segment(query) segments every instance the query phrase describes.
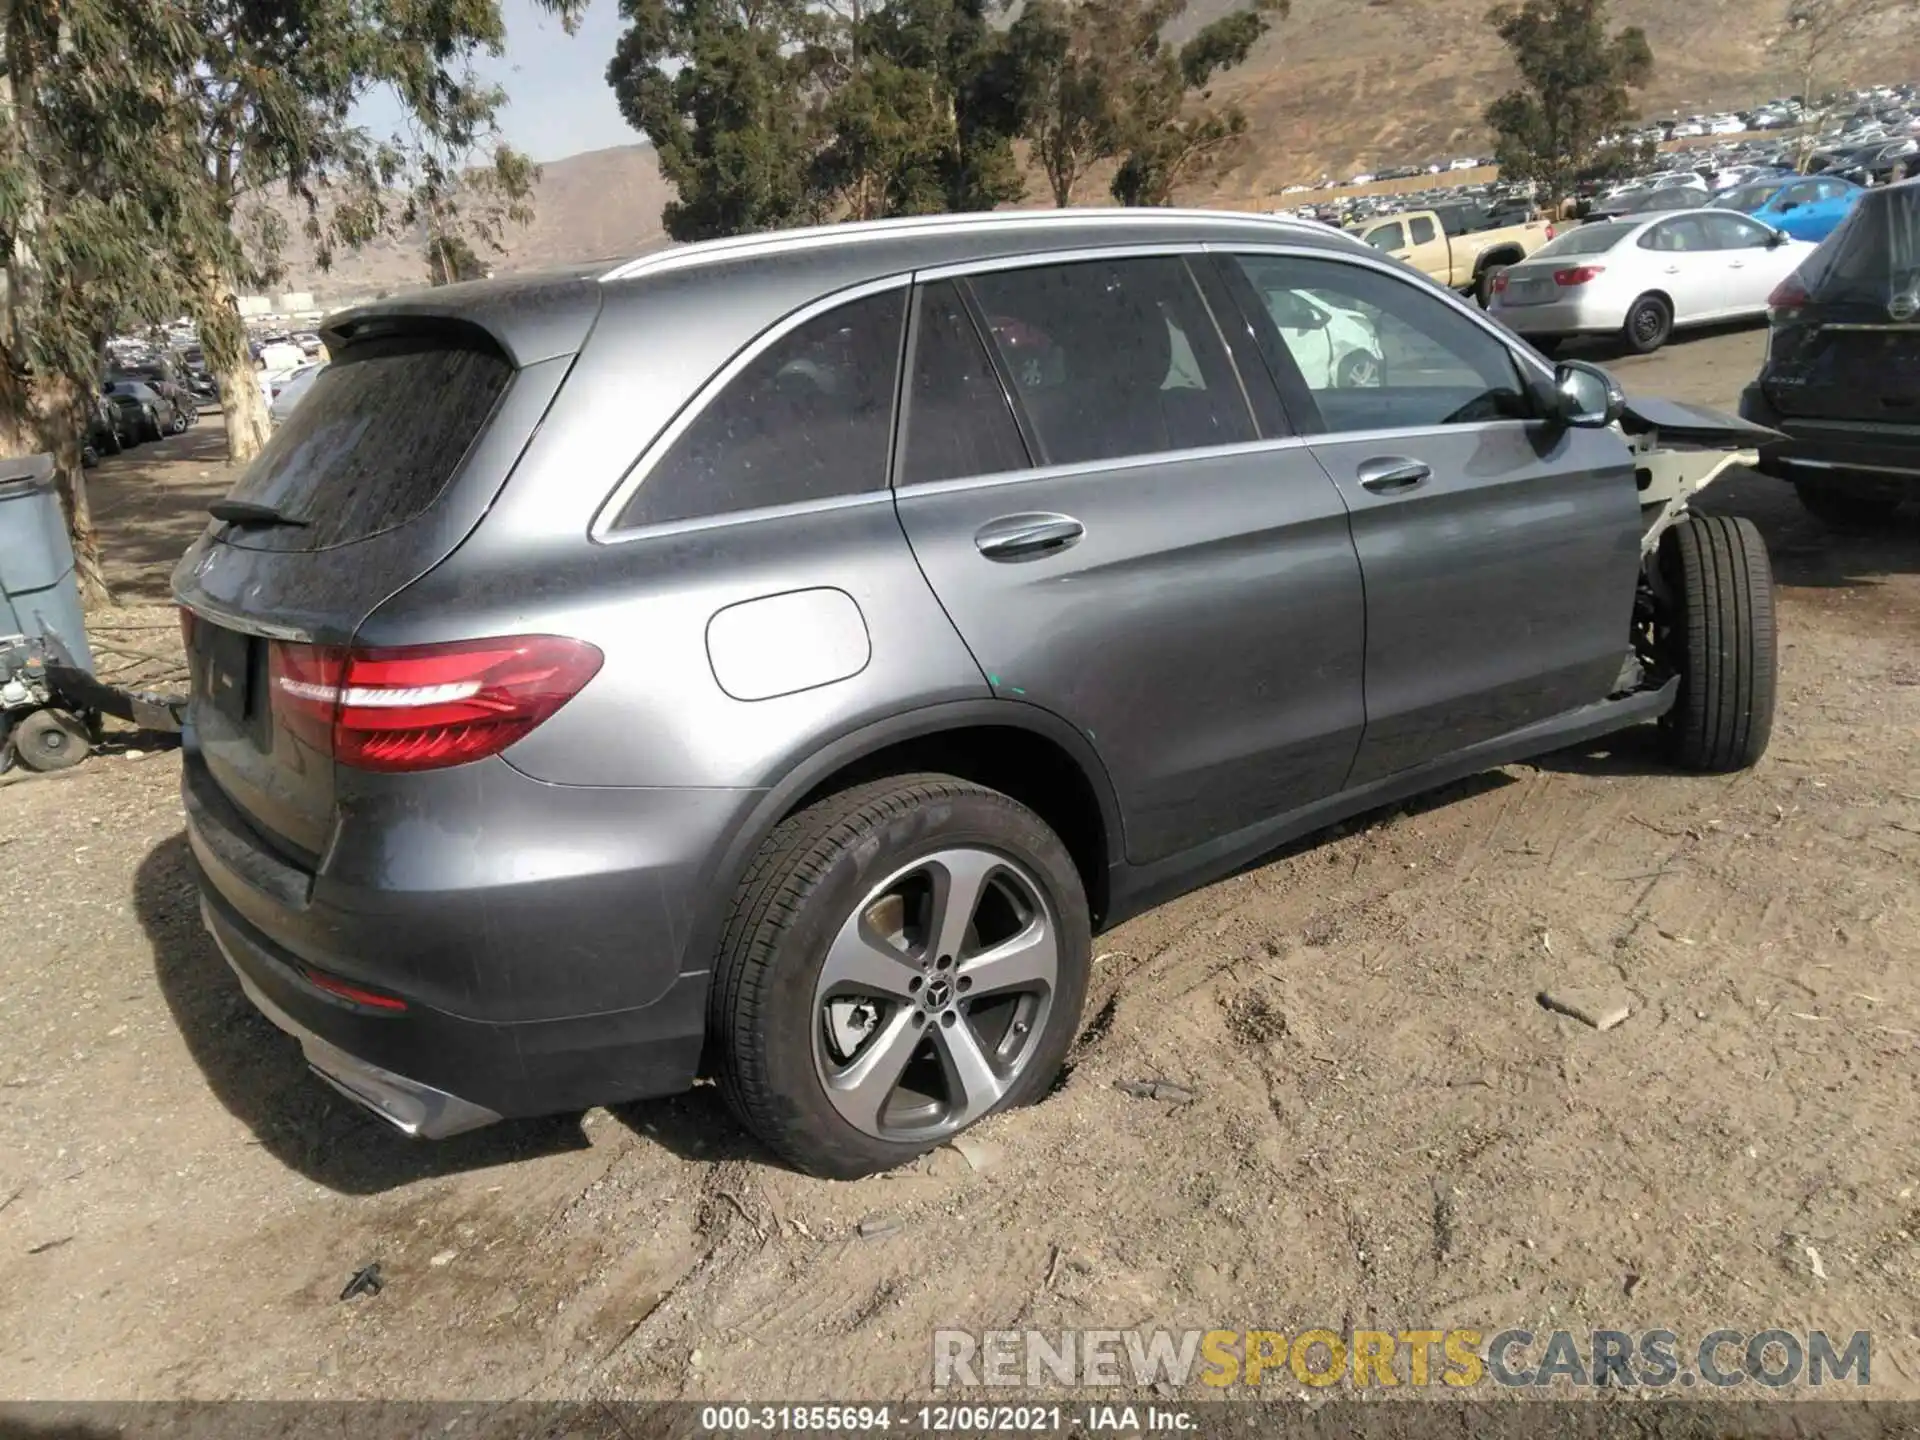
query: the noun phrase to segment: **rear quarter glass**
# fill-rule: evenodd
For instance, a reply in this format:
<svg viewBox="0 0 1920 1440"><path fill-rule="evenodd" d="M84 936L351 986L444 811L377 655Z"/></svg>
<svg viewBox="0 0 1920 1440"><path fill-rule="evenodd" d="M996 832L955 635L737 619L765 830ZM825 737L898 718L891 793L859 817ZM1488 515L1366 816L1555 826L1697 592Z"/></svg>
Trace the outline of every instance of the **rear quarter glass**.
<svg viewBox="0 0 1920 1440"><path fill-rule="evenodd" d="M476 330L461 327L429 333L387 337L346 347L317 379L246 473L229 498L267 507L302 523L271 526L228 526L222 539L237 546L284 551L322 550L366 539L417 518L438 502L490 420L516 372L505 356Z"/></svg>

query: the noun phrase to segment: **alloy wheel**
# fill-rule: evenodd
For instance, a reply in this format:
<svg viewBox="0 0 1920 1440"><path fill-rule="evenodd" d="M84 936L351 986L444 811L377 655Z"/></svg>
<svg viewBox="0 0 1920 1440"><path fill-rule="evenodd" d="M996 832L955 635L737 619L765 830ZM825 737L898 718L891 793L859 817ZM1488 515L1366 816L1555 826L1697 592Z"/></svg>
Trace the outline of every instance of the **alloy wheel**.
<svg viewBox="0 0 1920 1440"><path fill-rule="evenodd" d="M838 1114L861 1132L885 1141L923 1144L957 1132L987 1113L1007 1094L1036 1054L1059 981L1059 924L1039 884L1023 866L985 848L947 848L916 860L871 889L834 936L814 989L813 1044L816 1074Z"/></svg>

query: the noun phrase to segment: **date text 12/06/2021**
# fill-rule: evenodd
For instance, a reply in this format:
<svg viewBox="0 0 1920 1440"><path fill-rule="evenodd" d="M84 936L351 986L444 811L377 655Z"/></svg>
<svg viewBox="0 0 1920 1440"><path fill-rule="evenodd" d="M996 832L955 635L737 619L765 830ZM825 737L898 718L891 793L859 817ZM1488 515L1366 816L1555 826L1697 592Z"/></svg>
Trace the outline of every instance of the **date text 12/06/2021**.
<svg viewBox="0 0 1920 1440"><path fill-rule="evenodd" d="M710 1434L795 1433L847 1434L901 1432L925 1434L1188 1433L1200 1428L1192 1407L1116 1403L1090 1403L1015 1405L964 1402L927 1404L843 1404L720 1405L701 1407L700 1430Z"/></svg>

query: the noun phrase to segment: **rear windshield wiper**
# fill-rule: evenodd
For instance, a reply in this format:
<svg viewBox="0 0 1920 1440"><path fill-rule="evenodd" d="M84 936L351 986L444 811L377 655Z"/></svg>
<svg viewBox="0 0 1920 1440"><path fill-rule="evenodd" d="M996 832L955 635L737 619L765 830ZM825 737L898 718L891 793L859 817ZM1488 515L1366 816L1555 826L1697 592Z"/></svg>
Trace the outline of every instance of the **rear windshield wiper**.
<svg viewBox="0 0 1920 1440"><path fill-rule="evenodd" d="M273 506L247 500L221 499L210 505L207 511L216 519L241 526L276 526L305 527L310 523L306 520L286 513Z"/></svg>

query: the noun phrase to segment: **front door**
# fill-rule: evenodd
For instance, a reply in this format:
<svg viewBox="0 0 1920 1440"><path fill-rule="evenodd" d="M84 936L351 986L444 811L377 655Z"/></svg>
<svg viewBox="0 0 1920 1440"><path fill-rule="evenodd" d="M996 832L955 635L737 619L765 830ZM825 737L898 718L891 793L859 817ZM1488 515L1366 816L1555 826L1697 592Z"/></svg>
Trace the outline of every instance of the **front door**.
<svg viewBox="0 0 1920 1440"><path fill-rule="evenodd" d="M1362 389L1314 386L1269 326L1263 346L1288 407L1348 506L1367 595L1366 731L1348 784L1359 786L1607 697L1627 657L1639 562L1639 506L1628 448L1612 431L1569 430L1537 421L1514 354L1496 332L1449 300L1364 262L1279 254L1234 256L1246 307L1257 326L1283 294L1310 293L1372 323L1382 361L1379 386Z"/></svg>
<svg viewBox="0 0 1920 1440"><path fill-rule="evenodd" d="M1245 391L1187 258L1164 255L1029 266L932 281L918 291L907 402L895 471L898 513L922 569L1000 699L1047 708L1086 735L1103 759L1123 811L1128 858L1146 864L1337 791L1350 766L1363 722L1364 597L1343 500L1302 440L1258 431Z"/></svg>

